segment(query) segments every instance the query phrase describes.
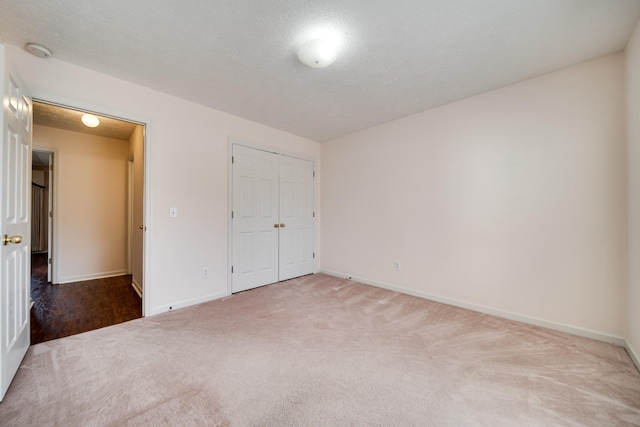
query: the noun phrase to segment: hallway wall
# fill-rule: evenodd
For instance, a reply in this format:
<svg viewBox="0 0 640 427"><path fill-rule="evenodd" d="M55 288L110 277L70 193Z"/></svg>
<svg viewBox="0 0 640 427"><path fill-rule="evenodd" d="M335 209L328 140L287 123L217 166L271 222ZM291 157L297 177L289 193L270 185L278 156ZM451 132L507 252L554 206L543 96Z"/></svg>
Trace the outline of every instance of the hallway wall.
<svg viewBox="0 0 640 427"><path fill-rule="evenodd" d="M127 196L126 189L128 141L120 140L36 125L33 134L33 145L39 148L55 150L54 177L54 236L53 283L65 283L126 274L127 266L126 234L127 230Z"/></svg>

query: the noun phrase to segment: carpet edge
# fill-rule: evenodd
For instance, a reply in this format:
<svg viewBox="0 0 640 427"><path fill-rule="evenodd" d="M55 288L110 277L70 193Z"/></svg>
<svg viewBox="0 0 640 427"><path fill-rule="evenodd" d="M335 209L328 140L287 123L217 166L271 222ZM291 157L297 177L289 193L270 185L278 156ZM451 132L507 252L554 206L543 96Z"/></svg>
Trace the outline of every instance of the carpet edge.
<svg viewBox="0 0 640 427"><path fill-rule="evenodd" d="M624 347L627 352L634 363L639 372L640 372L640 357L631 344L628 340L625 340Z"/></svg>
<svg viewBox="0 0 640 427"><path fill-rule="evenodd" d="M213 293L202 297L188 300L184 300L169 304L154 307L143 317L147 317L167 312L178 309L184 308L211 301L230 296L232 294L226 290L221 292Z"/></svg>
<svg viewBox="0 0 640 427"><path fill-rule="evenodd" d="M349 279L361 283L421 298L454 306L482 313L496 316L532 325L541 327L612 344L622 347L628 348L628 344L625 338L584 328L536 318L489 307L470 303L450 298L424 292L407 289L402 287L347 274L329 270L322 269L318 272L331 276ZM635 360L632 355L633 362L638 366L637 357Z"/></svg>

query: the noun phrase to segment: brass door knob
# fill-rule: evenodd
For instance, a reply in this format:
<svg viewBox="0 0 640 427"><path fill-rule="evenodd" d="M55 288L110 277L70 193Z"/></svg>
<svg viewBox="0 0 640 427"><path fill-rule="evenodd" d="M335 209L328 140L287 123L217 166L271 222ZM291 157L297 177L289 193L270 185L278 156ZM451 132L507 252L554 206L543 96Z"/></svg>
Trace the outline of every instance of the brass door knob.
<svg viewBox="0 0 640 427"><path fill-rule="evenodd" d="M20 244L22 241L22 236L18 235L16 235L9 237L9 236L5 234L3 237L3 245L5 246L9 244L9 243L16 244Z"/></svg>
<svg viewBox="0 0 640 427"><path fill-rule="evenodd" d="M286 226L285 223L280 223L280 227L283 228Z"/></svg>
<svg viewBox="0 0 640 427"><path fill-rule="evenodd" d="M274 228L279 228L280 226L280 224L274 224Z"/></svg>
<svg viewBox="0 0 640 427"><path fill-rule="evenodd" d="M140 225L139 228L139 229L143 230L141 229L144 229L144 225Z"/></svg>

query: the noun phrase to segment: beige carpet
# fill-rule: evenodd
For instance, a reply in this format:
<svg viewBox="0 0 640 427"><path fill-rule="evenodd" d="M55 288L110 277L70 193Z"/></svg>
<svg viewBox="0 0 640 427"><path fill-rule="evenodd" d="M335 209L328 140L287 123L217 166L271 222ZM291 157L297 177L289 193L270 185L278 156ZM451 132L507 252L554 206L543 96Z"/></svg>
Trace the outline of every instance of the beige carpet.
<svg viewBox="0 0 640 427"><path fill-rule="evenodd" d="M32 346L0 407L0 425L168 425L311 426L379 425L391 426L460 425L640 425L640 374L622 348L322 275L313 275L261 288L209 303Z"/></svg>

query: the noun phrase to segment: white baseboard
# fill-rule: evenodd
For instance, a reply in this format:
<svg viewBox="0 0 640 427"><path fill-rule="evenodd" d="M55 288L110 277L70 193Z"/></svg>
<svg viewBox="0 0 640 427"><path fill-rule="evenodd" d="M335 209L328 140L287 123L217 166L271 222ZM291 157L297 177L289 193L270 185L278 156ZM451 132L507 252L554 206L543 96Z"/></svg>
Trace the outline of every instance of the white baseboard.
<svg viewBox="0 0 640 427"><path fill-rule="evenodd" d="M583 328L573 326L509 312L498 309L470 303L458 300L404 288L342 273L328 270L321 270L320 273L326 274L332 276L350 279L357 282L369 285L442 303L504 318L563 332L578 336L589 338L628 348L628 344L624 338Z"/></svg>
<svg viewBox="0 0 640 427"><path fill-rule="evenodd" d="M640 353L636 352L632 346L628 341L629 340L625 340L625 344L624 346L627 352L639 371L640 371Z"/></svg>
<svg viewBox="0 0 640 427"><path fill-rule="evenodd" d="M83 275L62 277L58 282L58 284L72 283L75 282L100 279L119 276L126 275L126 270L119 270L117 271L105 272Z"/></svg>
<svg viewBox="0 0 640 427"><path fill-rule="evenodd" d="M190 306L207 302L226 297L232 295L227 291L220 292L191 300L185 300L170 304L152 308L148 314L147 312L145 317L163 313Z"/></svg>
<svg viewBox="0 0 640 427"><path fill-rule="evenodd" d="M140 285L134 280L132 278L132 282L131 285L140 298L142 298L142 289Z"/></svg>

